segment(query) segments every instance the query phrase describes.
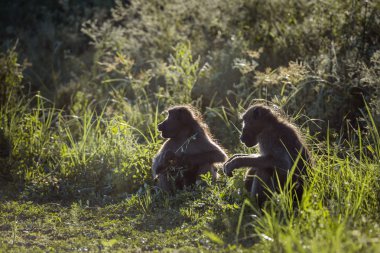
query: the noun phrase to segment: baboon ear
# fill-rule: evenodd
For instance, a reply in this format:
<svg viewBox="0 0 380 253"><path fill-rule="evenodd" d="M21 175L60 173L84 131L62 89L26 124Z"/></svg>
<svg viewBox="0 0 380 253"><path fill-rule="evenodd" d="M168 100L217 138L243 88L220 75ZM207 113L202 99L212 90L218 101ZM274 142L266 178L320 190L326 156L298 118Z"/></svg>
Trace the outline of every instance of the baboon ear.
<svg viewBox="0 0 380 253"><path fill-rule="evenodd" d="M261 116L261 112L260 108L256 107L255 109L254 107L251 115L251 118L255 120L260 118Z"/></svg>
<svg viewBox="0 0 380 253"><path fill-rule="evenodd" d="M261 118L265 115L267 114L267 110L264 108L257 106L259 107L254 107L251 115L252 119L256 120Z"/></svg>
<svg viewBox="0 0 380 253"><path fill-rule="evenodd" d="M251 117L254 121L255 120L262 118L270 113L270 110L266 108L258 106L256 107L254 107L252 113L251 112Z"/></svg>

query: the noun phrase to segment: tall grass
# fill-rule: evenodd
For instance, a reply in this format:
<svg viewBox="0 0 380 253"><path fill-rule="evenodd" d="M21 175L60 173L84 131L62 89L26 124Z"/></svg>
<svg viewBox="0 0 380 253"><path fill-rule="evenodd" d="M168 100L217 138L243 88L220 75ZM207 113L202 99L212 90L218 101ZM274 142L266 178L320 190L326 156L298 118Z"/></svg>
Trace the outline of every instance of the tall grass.
<svg viewBox="0 0 380 253"><path fill-rule="evenodd" d="M104 117L103 112L99 115L91 109L84 110L83 115L65 115L61 110L55 109L51 103L38 94L30 99L22 99L15 105L8 106L7 104L0 109L1 127L12 144L10 156L6 161L6 168L16 182L22 183L35 194L48 195L54 193L67 196L84 192L94 194L125 191L129 192L137 190L146 181L150 181L150 167L151 159L161 143L157 139L158 134L155 130L149 131L149 135L145 136L143 132L132 126L120 116L115 116L111 118Z"/></svg>

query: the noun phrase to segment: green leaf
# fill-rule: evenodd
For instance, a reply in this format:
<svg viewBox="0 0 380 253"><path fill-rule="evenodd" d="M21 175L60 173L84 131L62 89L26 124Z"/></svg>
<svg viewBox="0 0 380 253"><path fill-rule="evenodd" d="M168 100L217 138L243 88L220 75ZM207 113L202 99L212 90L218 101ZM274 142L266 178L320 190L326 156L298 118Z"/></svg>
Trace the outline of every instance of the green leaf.
<svg viewBox="0 0 380 253"><path fill-rule="evenodd" d="M218 236L214 233L210 231L204 231L204 234L213 242L219 245L224 245L224 241Z"/></svg>

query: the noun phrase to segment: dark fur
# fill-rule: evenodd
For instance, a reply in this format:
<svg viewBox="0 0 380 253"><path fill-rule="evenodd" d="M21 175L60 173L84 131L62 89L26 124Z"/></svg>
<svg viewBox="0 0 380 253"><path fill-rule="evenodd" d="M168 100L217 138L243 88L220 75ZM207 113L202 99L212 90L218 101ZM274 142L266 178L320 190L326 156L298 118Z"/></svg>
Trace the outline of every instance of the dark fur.
<svg viewBox="0 0 380 253"><path fill-rule="evenodd" d="M181 189L187 186L194 184L201 174L210 172L215 180L217 175L214 163L222 163L227 159L226 155L220 146L213 141L210 134L207 126L203 121L198 111L189 106L176 106L169 109L167 119L158 125L158 129L161 133L162 137L168 139L163 145L154 159L152 169L153 177L158 179L158 186L164 190L170 192L176 189Z"/></svg>
<svg viewBox="0 0 380 253"><path fill-rule="evenodd" d="M259 205L263 204L269 194L268 188L272 191L278 190L279 187L283 187L287 179L288 175L294 164L298 160L295 171L292 178L292 182L296 184L295 189L295 196L300 202L303 192L303 184L302 175L306 174L307 163L311 163L311 158L308 150L297 128L278 113L269 107L264 105L259 104L251 107L243 114L243 127L240 139L247 147L252 147L258 144L260 149L260 155L235 155L228 160L224 165L224 173L231 177L234 169L242 167L250 167L245 178L245 186L247 190L252 196L256 197ZM277 175L279 180L280 186L277 182Z"/></svg>

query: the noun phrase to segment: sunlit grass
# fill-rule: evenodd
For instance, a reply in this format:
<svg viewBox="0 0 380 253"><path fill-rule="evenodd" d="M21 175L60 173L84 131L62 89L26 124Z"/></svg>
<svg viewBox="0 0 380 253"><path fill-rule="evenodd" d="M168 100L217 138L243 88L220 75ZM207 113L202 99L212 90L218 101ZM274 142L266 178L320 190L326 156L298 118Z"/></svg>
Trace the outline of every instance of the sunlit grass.
<svg viewBox="0 0 380 253"><path fill-rule="evenodd" d="M205 185L199 185L194 191L180 192L173 196L169 196L146 185L138 194L133 194L117 203L95 207L90 195L69 205L55 204L38 204L31 202L5 200L0 206L0 225L3 236L0 245L4 251L19 248L26 250L31 244L32 249L90 250L103 249L140 249L151 250L156 249L190 247L189 251L196 251L200 249L234 251L254 250L270 252L375 252L380 249L379 199L380 188L378 154L370 152L373 156L368 156L365 150L359 153L354 152L351 148L337 147L327 144L320 150L313 150L316 165L311 167L303 198L297 209L292 204L291 191L283 191L275 195L262 211L258 210L241 192L239 183L242 179L241 172L231 179L222 177L215 185L211 184L205 176ZM114 146L101 141L103 135L89 134L82 149L73 146L73 152L80 154L92 146L98 147L97 152L113 159L120 159L116 153L123 152L122 147L118 147L118 143L126 143L126 139L115 134L121 132L128 136L135 132L120 121L114 119L106 123L101 132L94 130L100 127L100 117L87 124L87 131L108 133L107 137ZM376 150L379 139L369 141L358 136L366 150ZM80 160L68 158L68 162L75 164L91 164L94 154L89 153L88 159ZM70 149L73 143L66 139L65 145ZM141 155L144 151L138 151L132 156ZM101 143L106 146L102 150Z"/></svg>
<svg viewBox="0 0 380 253"><path fill-rule="evenodd" d="M254 250L269 252L373 252L380 250L379 197L380 190L379 135L372 118L368 116L368 128L352 130L351 136L344 141L331 141L328 134L325 141L311 146L315 163L310 165L303 199L296 207L293 202L291 182L268 202L263 210L257 209L245 195L242 185L242 170L232 178L221 177L215 185L207 175L203 177L203 183L188 191L180 191L174 196L167 195L156 188L150 174L151 160L162 143L155 128L142 131L120 116L106 117L102 111L98 113L90 108L81 115L66 115L60 110L55 109L51 102L37 95L28 100L21 100L18 104L1 108L0 115L6 123L2 128L13 144L10 158L6 161L14 183L24 186L13 195L4 190L5 199L0 205L0 229L3 236L0 240L0 250L28 249L30 244L34 250L59 249L63 250L130 249L140 249L147 250L190 247L190 252L202 249L219 251ZM230 108L209 108L206 114L213 114L236 137L239 131L237 110ZM237 144L232 152L256 152ZM160 121L157 106L152 116L155 125ZM44 201L48 203L39 204L23 200Z"/></svg>
<svg viewBox="0 0 380 253"><path fill-rule="evenodd" d="M149 71L136 78L130 72L133 64L120 53L118 66L126 70L120 74L127 76L133 91L137 95L135 101L126 101L123 89L113 89L110 101L93 105L84 92L78 92L69 110L55 108L54 103L40 95L28 96L17 93L18 99L9 97L0 108L0 130L10 143L10 154L0 158L1 179L0 192L0 251L129 251L180 250L194 252L211 251L306 252L380 252L380 136L368 104L363 115L367 120L365 129L349 127L350 132L335 136L327 130L325 141L316 140L314 136L307 136L316 163L310 165L303 200L295 205L291 189L294 185L289 181L284 189L274 195L261 211L252 203L243 189L243 170L238 171L234 177L228 178L222 175L216 183L212 182L210 175L204 175L201 183L190 189L170 195L156 188L151 175L152 159L163 142L156 127L162 118L161 112L172 104L192 102L191 92L199 73L199 60L193 60L189 44L178 44L167 68L170 86L158 88L157 93L148 94L146 88L151 77ZM247 148L239 143L240 125L239 114L256 100L256 92L246 93L247 88L227 93L235 102L227 98L222 107L212 100L205 110L205 117L216 139L226 147L228 153L253 153L258 151L254 148ZM285 98L285 83L279 95L273 100L284 105L295 98L291 95ZM117 83L120 79L109 79L101 84ZM16 94L12 88L21 84L15 81L11 86L11 95ZM291 68L285 71L297 71Z"/></svg>

